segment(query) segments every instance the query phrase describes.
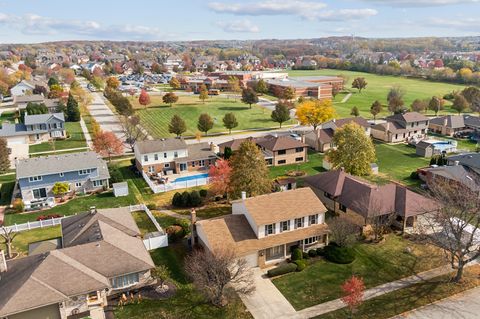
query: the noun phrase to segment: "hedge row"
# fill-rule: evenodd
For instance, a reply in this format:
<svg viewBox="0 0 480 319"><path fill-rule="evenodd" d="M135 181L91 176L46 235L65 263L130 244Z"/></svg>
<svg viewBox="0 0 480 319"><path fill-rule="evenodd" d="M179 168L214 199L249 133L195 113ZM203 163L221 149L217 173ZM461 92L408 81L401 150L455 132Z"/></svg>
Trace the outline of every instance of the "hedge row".
<svg viewBox="0 0 480 319"><path fill-rule="evenodd" d="M296 271L297 269L297 264L295 263L287 263L289 264L284 264L277 267L273 269L268 270L267 273L268 277L273 277L285 274Z"/></svg>

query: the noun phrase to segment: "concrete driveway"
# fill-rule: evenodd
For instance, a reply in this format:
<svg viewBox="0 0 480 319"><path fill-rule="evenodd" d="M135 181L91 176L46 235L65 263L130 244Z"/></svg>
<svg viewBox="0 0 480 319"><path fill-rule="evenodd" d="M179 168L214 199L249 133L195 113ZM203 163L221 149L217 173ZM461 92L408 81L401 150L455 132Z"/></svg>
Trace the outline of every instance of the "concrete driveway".
<svg viewBox="0 0 480 319"><path fill-rule="evenodd" d="M255 319L279 319L296 318L296 313L293 307L268 278L263 277L265 272L257 267L252 269L254 276L254 284L256 288L255 292L251 295L247 296L242 296L241 298L247 308Z"/></svg>

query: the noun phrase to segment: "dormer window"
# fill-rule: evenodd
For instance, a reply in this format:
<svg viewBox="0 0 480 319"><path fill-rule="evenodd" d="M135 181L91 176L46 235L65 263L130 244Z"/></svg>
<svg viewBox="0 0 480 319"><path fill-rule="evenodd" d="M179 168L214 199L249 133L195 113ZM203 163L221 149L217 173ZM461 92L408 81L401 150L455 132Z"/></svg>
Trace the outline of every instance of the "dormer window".
<svg viewBox="0 0 480 319"><path fill-rule="evenodd" d="M280 232L289 231L290 229L290 220L286 220L288 221L284 221L280 222Z"/></svg>
<svg viewBox="0 0 480 319"><path fill-rule="evenodd" d="M79 175L87 175L91 173L91 169L83 169L79 171Z"/></svg>
<svg viewBox="0 0 480 319"><path fill-rule="evenodd" d="M318 214L313 214L315 215L310 215L309 218L309 225L319 224L318 223Z"/></svg>
<svg viewBox="0 0 480 319"><path fill-rule="evenodd" d="M32 176L34 177L29 177L29 182L43 181L42 180L42 176Z"/></svg>
<svg viewBox="0 0 480 319"><path fill-rule="evenodd" d="M275 234L275 224L268 224L270 225L265 225L265 236L266 236L270 235Z"/></svg>
<svg viewBox="0 0 480 319"><path fill-rule="evenodd" d="M295 218L295 229L299 228L303 228L304 226L304 217L300 217L302 218Z"/></svg>

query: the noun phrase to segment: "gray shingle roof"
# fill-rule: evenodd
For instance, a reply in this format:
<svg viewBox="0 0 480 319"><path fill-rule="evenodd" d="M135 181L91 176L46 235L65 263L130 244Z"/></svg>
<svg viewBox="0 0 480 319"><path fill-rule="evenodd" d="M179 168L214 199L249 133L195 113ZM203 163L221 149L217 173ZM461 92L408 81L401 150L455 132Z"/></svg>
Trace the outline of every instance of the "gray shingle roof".
<svg viewBox="0 0 480 319"><path fill-rule="evenodd" d="M50 120L50 119L55 118L63 122L65 122L65 120L64 113L54 113L52 114L37 114L31 115L25 114L24 119L24 124L27 125L43 124Z"/></svg>
<svg viewBox="0 0 480 319"><path fill-rule="evenodd" d="M98 168L100 177L109 178L107 163L94 152L89 151L87 152L83 152L58 155L45 156L19 160L16 165L16 169L17 179L22 178L73 171L92 168Z"/></svg>
<svg viewBox="0 0 480 319"><path fill-rule="evenodd" d="M169 139L147 140L136 143L136 147L141 154L145 154L159 152L186 149L187 145L183 139L171 138L167 138Z"/></svg>
<svg viewBox="0 0 480 319"><path fill-rule="evenodd" d="M447 158L449 162L459 161L460 164L468 167L476 169L480 169L480 153L465 153L463 154L462 154L451 156Z"/></svg>
<svg viewBox="0 0 480 319"><path fill-rule="evenodd" d="M27 134L26 127L24 124L2 123L0 130L0 137L8 137L12 136L25 135Z"/></svg>
<svg viewBox="0 0 480 319"><path fill-rule="evenodd" d="M430 120L430 123L437 125L444 126L446 119L446 127L453 128L461 128L465 127L464 118L462 115L448 115L446 116L438 117Z"/></svg>

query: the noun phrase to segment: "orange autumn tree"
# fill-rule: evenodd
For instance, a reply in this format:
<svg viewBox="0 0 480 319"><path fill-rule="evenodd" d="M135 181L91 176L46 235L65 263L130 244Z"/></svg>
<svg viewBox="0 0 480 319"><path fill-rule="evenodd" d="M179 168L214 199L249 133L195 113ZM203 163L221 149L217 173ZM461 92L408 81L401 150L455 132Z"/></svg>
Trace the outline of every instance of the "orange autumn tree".
<svg viewBox="0 0 480 319"><path fill-rule="evenodd" d="M99 154L104 157L108 157L109 162L112 155L118 155L123 154L124 146L121 140L117 138L113 132L107 131L99 131L96 135L93 141L93 149Z"/></svg>
<svg viewBox="0 0 480 319"><path fill-rule="evenodd" d="M139 97L139 104L140 104L146 108L151 102L150 96L149 95L146 90L142 89L140 94Z"/></svg>
<svg viewBox="0 0 480 319"><path fill-rule="evenodd" d="M365 287L363 279L352 274L352 277L344 282L344 283L341 287L344 294L341 298L342 302L346 304L346 305L350 310L351 316L352 318L353 314L362 303L364 294Z"/></svg>
<svg viewBox="0 0 480 319"><path fill-rule="evenodd" d="M230 177L232 169L228 160L220 159L215 164L210 166L209 170L210 188L210 192L215 195L222 195L228 194L229 190L230 181Z"/></svg>

